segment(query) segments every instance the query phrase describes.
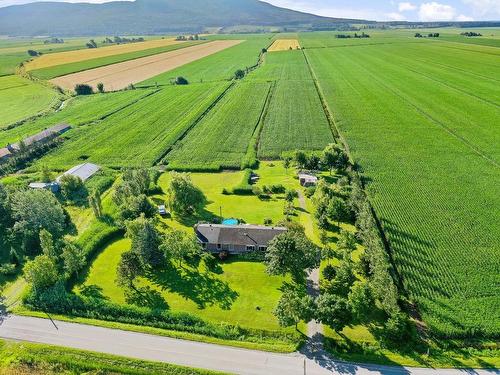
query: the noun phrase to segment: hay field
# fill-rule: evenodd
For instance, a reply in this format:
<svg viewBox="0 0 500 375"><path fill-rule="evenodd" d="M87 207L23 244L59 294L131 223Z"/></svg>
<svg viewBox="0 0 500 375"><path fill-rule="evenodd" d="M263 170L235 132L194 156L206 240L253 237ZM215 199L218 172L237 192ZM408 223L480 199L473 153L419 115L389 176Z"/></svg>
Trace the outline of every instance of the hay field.
<svg viewBox="0 0 500 375"><path fill-rule="evenodd" d="M218 52L241 43L241 40L219 40L203 44L189 47L178 50L128 61L98 68L64 76L56 78L50 81L54 84L68 90L73 90L76 84L88 84L94 87L101 81L107 91L119 90L125 88L130 84L134 84L189 63Z"/></svg>
<svg viewBox="0 0 500 375"><path fill-rule="evenodd" d="M99 58L139 51L149 49L184 43L181 41L176 41L172 38L166 39L158 39L141 42L115 45L90 49L83 49L43 55L31 61L25 65L27 71L35 70L59 65Z"/></svg>
<svg viewBox="0 0 500 375"><path fill-rule="evenodd" d="M299 49L301 48L298 40L296 39L279 39L274 41L274 42L268 50L269 52L284 51L291 49Z"/></svg>

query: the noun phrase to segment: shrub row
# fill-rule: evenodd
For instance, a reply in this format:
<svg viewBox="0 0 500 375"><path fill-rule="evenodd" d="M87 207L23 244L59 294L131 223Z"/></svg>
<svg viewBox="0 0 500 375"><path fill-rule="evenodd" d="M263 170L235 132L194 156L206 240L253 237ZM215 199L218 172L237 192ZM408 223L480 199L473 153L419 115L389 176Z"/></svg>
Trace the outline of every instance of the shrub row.
<svg viewBox="0 0 500 375"><path fill-rule="evenodd" d="M239 326L222 323L218 325L205 321L198 317L187 313L172 312L167 310L153 310L146 308L116 304L103 299L82 297L66 292L63 284L59 283L52 287L40 293L29 292L24 299L24 304L31 309L42 310L46 312L121 323L152 327L169 330L193 333L226 340L244 341L251 342L280 341L286 343L294 343L299 341L295 333L285 333L277 331L268 331L243 328Z"/></svg>

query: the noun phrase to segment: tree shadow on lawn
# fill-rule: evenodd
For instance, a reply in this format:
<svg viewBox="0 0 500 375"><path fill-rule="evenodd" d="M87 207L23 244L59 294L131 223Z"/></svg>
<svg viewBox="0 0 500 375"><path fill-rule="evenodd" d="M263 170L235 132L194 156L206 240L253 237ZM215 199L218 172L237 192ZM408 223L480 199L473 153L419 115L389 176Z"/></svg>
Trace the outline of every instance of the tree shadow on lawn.
<svg viewBox="0 0 500 375"><path fill-rule="evenodd" d="M98 299L102 299L109 300L109 298L103 295L103 290L100 286L93 284L91 285L85 285L80 287L79 289L79 293L83 296L90 298Z"/></svg>
<svg viewBox="0 0 500 375"><path fill-rule="evenodd" d="M167 302L159 291L155 290L149 286L143 287L137 287L134 289L127 290L125 297L126 303L135 305L141 307L147 307L154 310L167 310L170 308Z"/></svg>
<svg viewBox="0 0 500 375"><path fill-rule="evenodd" d="M150 281L164 290L170 292L178 294L185 298L194 301L200 310L210 306L218 306L224 310L229 310L236 299L238 298L239 294L230 288L229 284L213 276L209 273L201 272L197 269L185 268L179 268L171 266L163 270L148 274L147 276Z"/></svg>

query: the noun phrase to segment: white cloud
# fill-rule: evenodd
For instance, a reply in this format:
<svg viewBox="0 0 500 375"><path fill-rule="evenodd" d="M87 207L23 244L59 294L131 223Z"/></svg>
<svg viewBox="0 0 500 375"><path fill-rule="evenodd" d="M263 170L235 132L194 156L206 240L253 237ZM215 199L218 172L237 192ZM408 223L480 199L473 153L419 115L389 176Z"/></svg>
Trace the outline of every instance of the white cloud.
<svg viewBox="0 0 500 375"><path fill-rule="evenodd" d="M474 18L461 14L462 15L457 16L455 20L457 21L464 22L474 21Z"/></svg>
<svg viewBox="0 0 500 375"><path fill-rule="evenodd" d="M436 2L427 3L421 4L419 11L419 19L426 22L439 21L451 21L455 18L456 14L455 10L452 6L438 3Z"/></svg>
<svg viewBox="0 0 500 375"><path fill-rule="evenodd" d="M400 12L402 12L413 11L417 9L417 6L409 2L402 2L398 4L399 13Z"/></svg>
<svg viewBox="0 0 500 375"><path fill-rule="evenodd" d="M386 15L386 19L390 21L402 21L406 20L405 16L402 14L395 12L391 12L393 13L387 13Z"/></svg>
<svg viewBox="0 0 500 375"><path fill-rule="evenodd" d="M500 0L462 0L464 4L469 5L472 9L474 15L479 17L483 17L487 15L492 16L496 16L496 17L500 16Z"/></svg>

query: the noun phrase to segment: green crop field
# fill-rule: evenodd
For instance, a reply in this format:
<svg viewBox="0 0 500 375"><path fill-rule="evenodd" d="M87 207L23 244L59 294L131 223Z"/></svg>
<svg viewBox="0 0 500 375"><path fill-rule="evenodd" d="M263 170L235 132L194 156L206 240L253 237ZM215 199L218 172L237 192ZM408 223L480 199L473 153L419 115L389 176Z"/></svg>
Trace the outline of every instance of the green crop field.
<svg viewBox="0 0 500 375"><path fill-rule="evenodd" d="M112 167L152 165L156 161L160 159L173 144L211 104L227 85L217 83L213 84L182 86L173 86L160 90L137 103L133 104L101 121L80 127L67 133L69 138L61 147L45 157L40 162L54 168L59 168L73 165L79 161L85 160Z"/></svg>
<svg viewBox="0 0 500 375"><path fill-rule="evenodd" d="M404 36L398 41L375 45L363 45L340 48L308 49L306 53L339 129L349 145L353 158L359 163L368 179L368 192L392 248L396 265L406 289L416 302L425 321L435 332L448 337L481 336L498 337L500 326L498 315L498 270L500 266L500 171L499 84L498 48L427 40L416 43L405 43ZM311 36L312 44L304 34L304 45L320 44L315 36Z"/></svg>
<svg viewBox="0 0 500 375"><path fill-rule="evenodd" d="M17 76L5 76L0 78L0 129L4 128L13 123L38 114L55 106L59 103L59 96L57 92L45 86Z"/></svg>
<svg viewBox="0 0 500 375"><path fill-rule="evenodd" d="M177 44L153 48L110 56L87 60L44 68L30 71L30 74L37 78L46 80L65 75L95 68L135 59L149 56L161 53L172 51L202 43L203 41L181 43Z"/></svg>
<svg viewBox="0 0 500 375"><path fill-rule="evenodd" d="M254 66L257 63L259 54L262 49L268 47L272 42L272 35L267 34L254 36L240 35L230 35L231 39L244 40L242 43L186 65L151 78L138 85L170 84L171 79L179 76L183 76L192 82L227 80L233 77L236 70ZM224 36L218 36L214 39L224 39Z"/></svg>
<svg viewBox="0 0 500 375"><path fill-rule="evenodd" d="M134 90L121 92L91 95L73 98L68 101L60 111L49 114L10 129L0 130L0 145L17 142L22 139L35 134L46 128L62 123L68 123L74 127L87 123L98 120L129 105L133 102L152 93L150 90Z"/></svg>
<svg viewBox="0 0 500 375"><path fill-rule="evenodd" d="M320 150L333 141L332 133L311 75L302 51L286 51L267 54L264 65L253 73L250 78L257 80L276 81L271 97L269 106L264 117L258 152L259 157L268 158L278 158L283 151L291 151L299 149L308 150Z"/></svg>
<svg viewBox="0 0 500 375"><path fill-rule="evenodd" d="M268 83L238 83L224 97L187 135L184 139L180 141L166 158L169 168L176 169L218 170L222 168L240 168L260 119L270 87Z"/></svg>
<svg viewBox="0 0 500 375"><path fill-rule="evenodd" d="M48 53L61 52L86 48L85 44L88 42L89 38L72 38L66 39L64 43L58 44L43 44L44 39L36 38L27 39L25 38L14 38L12 39L0 40L0 76L11 75L15 73L18 66L22 63L31 59L27 52L30 49L46 54ZM98 45L102 45L99 41L102 37L100 38L95 38Z"/></svg>

